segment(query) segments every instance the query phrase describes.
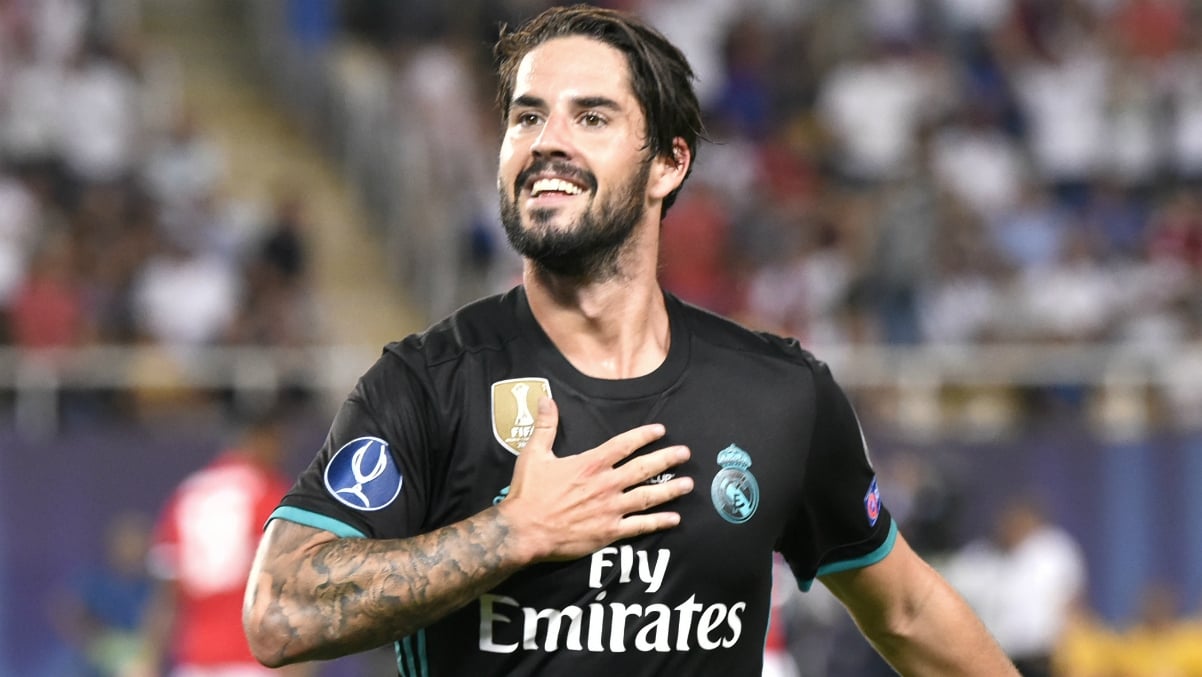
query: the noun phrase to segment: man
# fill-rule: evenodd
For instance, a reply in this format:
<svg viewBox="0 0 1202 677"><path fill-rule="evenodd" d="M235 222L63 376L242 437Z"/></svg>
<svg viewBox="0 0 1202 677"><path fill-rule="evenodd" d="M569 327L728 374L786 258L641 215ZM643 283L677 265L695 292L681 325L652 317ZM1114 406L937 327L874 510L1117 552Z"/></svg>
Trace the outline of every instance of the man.
<svg viewBox="0 0 1202 677"><path fill-rule="evenodd" d="M1053 660L1064 634L1085 604L1088 573L1086 561L1079 544L1066 530L1051 521L1041 501L1031 495L1019 494L1006 500L996 515L992 537L971 542L954 555L943 569L943 573L973 608L1024 677L1048 677L1054 673Z"/></svg>
<svg viewBox="0 0 1202 677"><path fill-rule="evenodd" d="M143 620L144 650L140 662L128 675L187 677L253 677L279 674L262 667L254 658L238 625L246 579L264 521L289 487L279 468L283 455L281 412L274 409L257 413L245 420L237 440L209 464L185 478L171 495L159 519L149 557L150 571L160 581ZM307 666L296 666L288 674L307 674Z"/></svg>
<svg viewBox="0 0 1202 677"><path fill-rule="evenodd" d="M753 675L761 670L775 549L783 553L804 589L819 576L849 608L882 653L907 675L1016 675L964 602L907 547L881 503L855 416L827 369L791 341L753 333L664 294L655 278L660 221L689 172L702 126L689 68L680 52L645 24L611 11L578 7L551 9L499 40L500 98L506 128L497 172L502 216L510 241L525 260L522 286L471 305L423 333L388 346L336 415L327 442L267 526L246 593L244 624L256 656L268 666L330 657L395 642L401 675Z"/></svg>

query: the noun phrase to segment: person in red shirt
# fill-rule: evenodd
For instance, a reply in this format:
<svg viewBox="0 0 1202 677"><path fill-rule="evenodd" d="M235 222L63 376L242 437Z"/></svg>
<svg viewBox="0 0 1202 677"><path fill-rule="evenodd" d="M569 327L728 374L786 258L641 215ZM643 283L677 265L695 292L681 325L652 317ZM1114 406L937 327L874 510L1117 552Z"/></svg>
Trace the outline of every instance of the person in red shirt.
<svg viewBox="0 0 1202 677"><path fill-rule="evenodd" d="M75 276L73 243L67 237L50 237L35 256L31 269L11 300L11 332L14 344L27 349L71 348L82 342L89 332L85 315L83 294Z"/></svg>
<svg viewBox="0 0 1202 677"><path fill-rule="evenodd" d="M204 467L185 478L173 492L159 518L149 558L151 572L159 581L159 591L150 605L144 623L144 657L138 677L257 677L282 673L262 667L251 655L241 623L242 596L262 527L290 485L279 468L283 456L282 421L277 410L258 415L245 424L236 442ZM308 674L302 666L284 675Z"/></svg>

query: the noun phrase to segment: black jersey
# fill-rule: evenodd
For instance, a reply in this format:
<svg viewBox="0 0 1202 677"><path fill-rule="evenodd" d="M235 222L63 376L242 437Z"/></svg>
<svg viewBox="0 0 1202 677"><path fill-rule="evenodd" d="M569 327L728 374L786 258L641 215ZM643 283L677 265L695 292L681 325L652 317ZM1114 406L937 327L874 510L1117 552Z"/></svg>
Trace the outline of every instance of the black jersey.
<svg viewBox="0 0 1202 677"><path fill-rule="evenodd" d="M672 341L665 362L650 375L608 381L582 375L560 354L535 321L522 288L469 305L423 333L389 345L341 407L322 450L273 515L350 537L403 538L427 532L474 515L505 498L516 458L531 434L538 395L550 393L561 413L553 451L563 456L592 448L621 432L645 423L663 422L668 434L647 449L683 443L692 450L691 460L669 473L695 478L695 490L663 507L682 514L678 527L610 545L580 560L531 566L450 616L397 643L399 672L405 677L476 675L759 675L769 609L773 552L783 553L804 590L821 574L875 563L890 551L897 531L883 506L854 411L826 367L792 341L752 331L667 296Z"/></svg>

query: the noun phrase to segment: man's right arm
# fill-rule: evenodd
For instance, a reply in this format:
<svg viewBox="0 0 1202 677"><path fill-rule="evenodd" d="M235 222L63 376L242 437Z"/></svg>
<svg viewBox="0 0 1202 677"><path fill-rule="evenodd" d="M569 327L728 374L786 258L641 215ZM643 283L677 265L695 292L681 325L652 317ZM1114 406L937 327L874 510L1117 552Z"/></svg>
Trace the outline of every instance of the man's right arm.
<svg viewBox="0 0 1202 677"><path fill-rule="evenodd" d="M644 512L692 490L692 480L681 476L663 484L645 485L644 481L686 461L690 453L684 447L665 447L617 466L621 460L665 435L662 425L646 425L618 435L592 450L559 458L552 451L559 410L545 397L540 403L534 433L516 462L509 498L466 519L418 536L402 539L339 538L334 533L279 519L271 521L259 546L246 591L242 620L254 656L268 666L340 656L380 646L427 626L473 600L519 570L537 561L577 559L617 540L669 528L680 522L675 512Z"/></svg>
<svg viewBox="0 0 1202 677"><path fill-rule="evenodd" d="M412 633L473 600L530 562L510 538L510 525L499 506L438 530L405 540L381 540L337 537L330 532L279 519L271 521L262 541L245 597L244 625L253 653L260 662L273 667L298 661L330 658L377 647Z"/></svg>

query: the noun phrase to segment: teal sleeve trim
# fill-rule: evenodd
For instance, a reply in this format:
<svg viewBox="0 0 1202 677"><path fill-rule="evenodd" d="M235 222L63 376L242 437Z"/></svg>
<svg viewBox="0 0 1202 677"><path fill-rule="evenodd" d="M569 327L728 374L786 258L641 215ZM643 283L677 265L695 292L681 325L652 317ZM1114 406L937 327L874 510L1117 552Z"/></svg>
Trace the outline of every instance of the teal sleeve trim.
<svg viewBox="0 0 1202 677"><path fill-rule="evenodd" d="M278 508L269 516L269 522L273 519L281 519L328 531L342 538L366 538L364 534L357 529L333 518L306 510L290 506L283 506Z"/></svg>
<svg viewBox="0 0 1202 677"><path fill-rule="evenodd" d="M885 558L891 551L895 545L898 533L896 523L891 520L888 534L884 542L873 551L863 556L854 559L835 562L820 566L814 579L799 581L799 585L802 591L809 591L815 579L819 577L848 570L860 568L876 563Z"/></svg>
<svg viewBox="0 0 1202 677"><path fill-rule="evenodd" d="M428 661L424 628L416 633L416 650L414 646L414 636L407 636L394 643L396 651L398 671L401 677L429 677L430 671Z"/></svg>

